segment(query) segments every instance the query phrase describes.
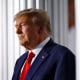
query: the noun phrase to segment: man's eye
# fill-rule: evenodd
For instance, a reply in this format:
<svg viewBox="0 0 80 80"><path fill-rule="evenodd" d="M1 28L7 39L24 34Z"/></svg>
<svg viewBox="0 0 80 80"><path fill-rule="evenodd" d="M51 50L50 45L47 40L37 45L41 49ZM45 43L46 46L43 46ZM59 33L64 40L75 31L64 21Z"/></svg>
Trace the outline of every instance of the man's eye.
<svg viewBox="0 0 80 80"><path fill-rule="evenodd" d="M27 23L23 23L22 25L21 23L21 26L25 26L26 24Z"/></svg>
<svg viewBox="0 0 80 80"><path fill-rule="evenodd" d="M22 23L21 26L22 27L26 26L27 24L26 23Z"/></svg>

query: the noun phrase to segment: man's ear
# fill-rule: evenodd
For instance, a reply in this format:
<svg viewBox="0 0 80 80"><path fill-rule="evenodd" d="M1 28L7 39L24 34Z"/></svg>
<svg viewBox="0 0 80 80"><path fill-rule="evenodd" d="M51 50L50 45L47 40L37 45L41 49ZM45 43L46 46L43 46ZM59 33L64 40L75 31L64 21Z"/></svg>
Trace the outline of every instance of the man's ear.
<svg viewBox="0 0 80 80"><path fill-rule="evenodd" d="M43 25L42 24L39 28L39 32L40 34L44 32L45 30L45 26Z"/></svg>

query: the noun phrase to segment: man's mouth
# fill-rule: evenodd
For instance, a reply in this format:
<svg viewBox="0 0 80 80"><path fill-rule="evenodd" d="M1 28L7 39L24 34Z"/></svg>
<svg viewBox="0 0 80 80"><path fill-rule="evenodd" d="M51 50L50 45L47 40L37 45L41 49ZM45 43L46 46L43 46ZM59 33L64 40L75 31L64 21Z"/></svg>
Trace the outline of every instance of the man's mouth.
<svg viewBox="0 0 80 80"><path fill-rule="evenodd" d="M19 39L23 39L24 36L22 35L18 35Z"/></svg>

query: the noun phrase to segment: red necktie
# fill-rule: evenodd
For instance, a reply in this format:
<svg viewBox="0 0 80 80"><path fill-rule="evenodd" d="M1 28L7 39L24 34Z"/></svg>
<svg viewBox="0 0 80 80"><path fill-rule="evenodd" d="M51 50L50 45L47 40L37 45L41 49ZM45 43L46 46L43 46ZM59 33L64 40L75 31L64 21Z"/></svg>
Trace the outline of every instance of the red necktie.
<svg viewBox="0 0 80 80"><path fill-rule="evenodd" d="M25 80L25 78L29 69L30 68L32 59L35 55L32 51L29 53L29 54L24 66L20 77L20 80Z"/></svg>

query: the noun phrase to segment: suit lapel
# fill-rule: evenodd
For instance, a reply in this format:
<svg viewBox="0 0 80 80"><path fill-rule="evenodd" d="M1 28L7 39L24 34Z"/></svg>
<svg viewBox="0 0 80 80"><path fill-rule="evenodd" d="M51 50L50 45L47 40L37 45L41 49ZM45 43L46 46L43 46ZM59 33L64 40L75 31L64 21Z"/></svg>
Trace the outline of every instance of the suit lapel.
<svg viewBox="0 0 80 80"><path fill-rule="evenodd" d="M42 54L38 56L30 68L28 72L25 80L31 80L31 78L33 75L37 70L41 64L43 61L44 63L44 61L48 56L49 55L44 52L42 56ZM43 57L43 58L42 59L42 57Z"/></svg>
<svg viewBox="0 0 80 80"><path fill-rule="evenodd" d="M43 62L44 62L46 58L48 58L50 54L49 53L52 48L53 44L53 42L50 38L50 40L41 51L32 65L29 70L25 79L26 80L32 80L30 79L34 76L32 75L35 75L35 73L39 68ZM51 47L51 45L52 45L52 46Z"/></svg>
<svg viewBox="0 0 80 80"><path fill-rule="evenodd" d="M27 58L28 54L28 51L22 56L21 57L17 64L16 73L16 79L19 80L21 69L24 63Z"/></svg>

